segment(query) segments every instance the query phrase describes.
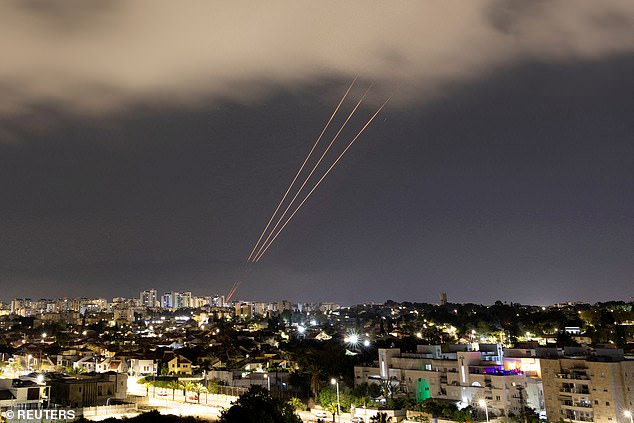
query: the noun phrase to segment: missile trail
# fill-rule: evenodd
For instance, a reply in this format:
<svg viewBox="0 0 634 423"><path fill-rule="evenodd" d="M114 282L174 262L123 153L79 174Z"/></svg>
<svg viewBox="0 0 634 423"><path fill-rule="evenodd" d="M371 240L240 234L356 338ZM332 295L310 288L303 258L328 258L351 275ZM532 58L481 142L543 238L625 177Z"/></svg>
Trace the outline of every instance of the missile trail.
<svg viewBox="0 0 634 423"><path fill-rule="evenodd" d="M231 290L224 301L228 304L230 300L240 285L241 283L240 281L236 281L233 286Z"/></svg>
<svg viewBox="0 0 634 423"><path fill-rule="evenodd" d="M284 223L277 231L271 240L266 244L264 249L254 258L253 262L258 262L270 247L290 221L326 177L339 161L376 117L388 103L392 97L389 97L379 108L350 142L347 146L308 193L297 207Z"/></svg>
<svg viewBox="0 0 634 423"><path fill-rule="evenodd" d="M357 110L367 95L372 86L370 85L345 120L320 157L313 167L308 175L287 206L266 238L262 243L255 256L257 257L263 249L285 217L297 198L312 176L341 133Z"/></svg>
<svg viewBox="0 0 634 423"><path fill-rule="evenodd" d="M255 252L264 236L282 205L311 156L335 116L357 80L356 76L348 87L335 109L326 123L307 156L292 180L286 191L269 220L266 226L259 237L247 259L247 261L251 261Z"/></svg>

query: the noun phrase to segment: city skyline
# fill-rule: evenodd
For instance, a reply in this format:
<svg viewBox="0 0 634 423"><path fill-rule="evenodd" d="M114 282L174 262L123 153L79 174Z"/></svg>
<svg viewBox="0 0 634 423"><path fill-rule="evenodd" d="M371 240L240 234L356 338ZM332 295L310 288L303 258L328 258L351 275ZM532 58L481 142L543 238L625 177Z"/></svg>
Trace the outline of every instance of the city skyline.
<svg viewBox="0 0 634 423"><path fill-rule="evenodd" d="M223 294L219 293L214 294L188 291L170 291L164 292L150 288L129 296L99 297L76 297L72 296L52 297L24 297L8 298L0 297L0 310L10 310L13 314L20 310L24 314L31 315L44 312L51 307L59 312L60 303L79 311L83 305L91 305L85 310L91 310L92 305L103 309L113 306L141 309L147 308L154 309L162 309L175 311L183 309L198 310L208 308L231 308L235 306L282 307L290 307L294 309L301 310L306 307L311 308L315 306L334 306L338 308L351 308L363 306L386 306L392 304L426 305L439 307L450 306L475 306L488 307L502 305L508 306L537 307L546 310L552 308L575 306L606 306L610 304L621 303L626 304L634 301L634 296L626 299L616 298L593 303L582 301L565 301L549 304L535 304L497 300L482 303L453 301L444 292L440 293L438 301L424 301L408 300L396 301L389 298L381 302L370 301L359 303L342 303L335 300L307 301L286 298L268 299L252 299L236 297L230 298Z"/></svg>
<svg viewBox="0 0 634 423"><path fill-rule="evenodd" d="M336 301L345 305L390 300L436 303L441 291L453 302L491 303L496 300L545 305L568 301L628 300L634 293L634 171L632 135L634 48L631 38L632 2L613 0L599 4L584 1L572 11L560 2L528 6L520 2L475 2L467 7L458 4L365 8L352 1L337 14L314 7L297 8L281 3L268 9L241 5L186 11L163 4L151 8L123 5L48 8L37 2L1 4L0 35L9 66L0 72L0 280L2 301L18 298L134 296L144 289L227 295L236 281L242 282L235 297L251 300ZM258 264L245 262L250 250L345 88L358 76L357 95L374 83L360 112L369 116L389 95L393 98Z"/></svg>

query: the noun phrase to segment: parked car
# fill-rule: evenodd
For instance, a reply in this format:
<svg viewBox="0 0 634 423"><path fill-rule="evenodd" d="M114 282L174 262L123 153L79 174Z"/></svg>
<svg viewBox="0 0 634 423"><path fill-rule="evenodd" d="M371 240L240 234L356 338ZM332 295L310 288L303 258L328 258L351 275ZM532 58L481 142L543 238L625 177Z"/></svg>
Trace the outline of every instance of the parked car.
<svg viewBox="0 0 634 423"><path fill-rule="evenodd" d="M365 422L363 418L359 416L354 416L356 417L352 417L351 422L352 423L363 423Z"/></svg>

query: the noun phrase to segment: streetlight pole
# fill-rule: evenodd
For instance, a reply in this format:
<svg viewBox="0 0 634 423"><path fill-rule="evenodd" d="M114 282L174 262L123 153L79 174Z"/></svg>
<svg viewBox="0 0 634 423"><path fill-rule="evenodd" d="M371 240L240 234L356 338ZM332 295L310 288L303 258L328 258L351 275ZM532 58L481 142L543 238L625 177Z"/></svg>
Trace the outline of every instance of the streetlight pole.
<svg viewBox="0 0 634 423"><path fill-rule="evenodd" d="M340 407L340 400L339 387L338 380L334 378L331 379L331 384L336 385L337 408L338 421L340 421L340 416L341 412Z"/></svg>
<svg viewBox="0 0 634 423"><path fill-rule="evenodd" d="M485 411L486 419L487 423L489 422L488 406L485 399L480 399L478 403L482 409L483 408Z"/></svg>

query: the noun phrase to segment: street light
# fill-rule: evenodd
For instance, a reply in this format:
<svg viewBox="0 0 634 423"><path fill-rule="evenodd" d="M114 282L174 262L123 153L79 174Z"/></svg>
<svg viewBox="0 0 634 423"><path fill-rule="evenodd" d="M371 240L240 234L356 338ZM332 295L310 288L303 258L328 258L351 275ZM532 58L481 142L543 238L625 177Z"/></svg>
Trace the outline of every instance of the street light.
<svg viewBox="0 0 634 423"><path fill-rule="evenodd" d="M486 417L486 421L489 422L489 420L488 407L485 399L480 399L478 402L479 406L485 410Z"/></svg>
<svg viewBox="0 0 634 423"><path fill-rule="evenodd" d="M340 402L339 387L338 380L334 378L331 379L331 384L336 386L337 406L337 411L338 419L340 422Z"/></svg>
<svg viewBox="0 0 634 423"><path fill-rule="evenodd" d="M629 410L625 410L623 413L623 414L625 417L630 419L630 423L634 423L634 417L631 411Z"/></svg>

